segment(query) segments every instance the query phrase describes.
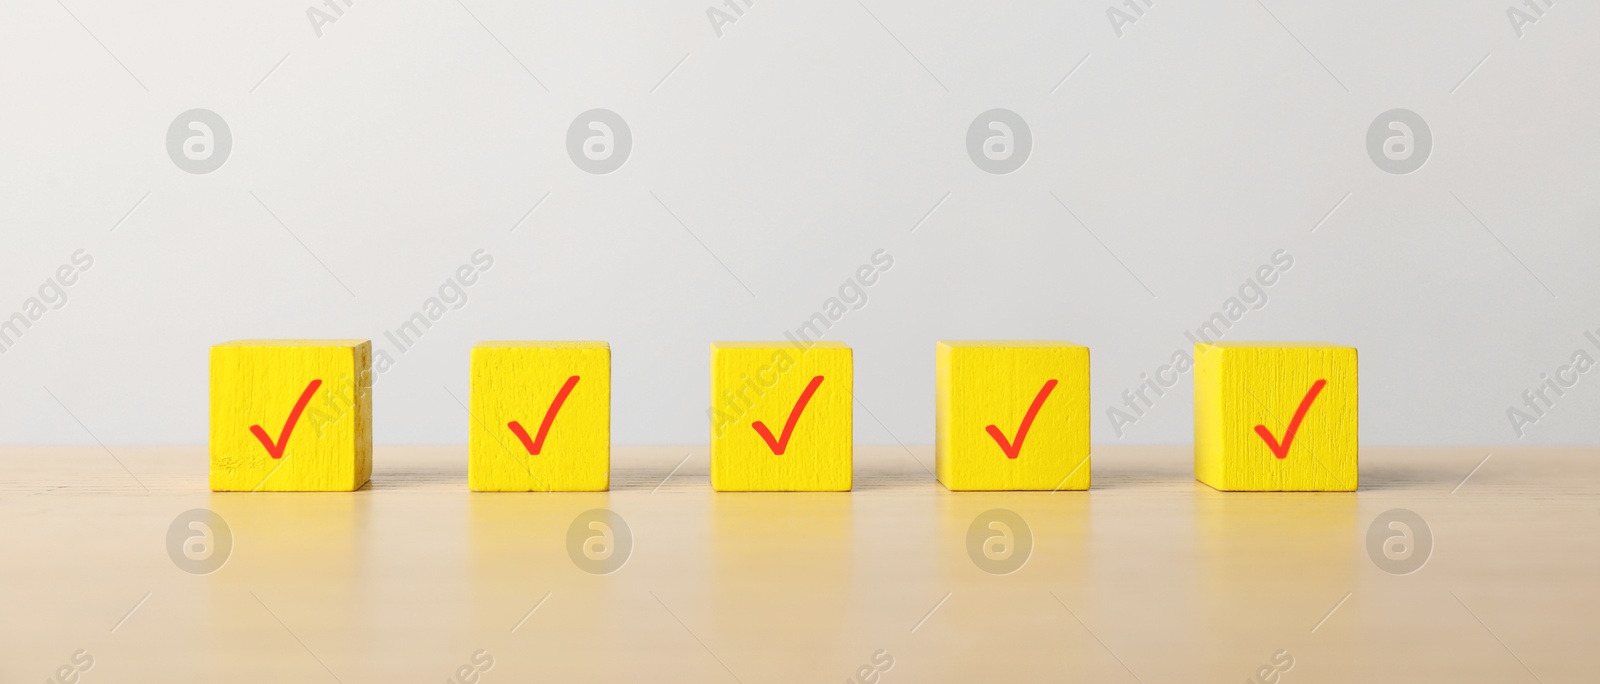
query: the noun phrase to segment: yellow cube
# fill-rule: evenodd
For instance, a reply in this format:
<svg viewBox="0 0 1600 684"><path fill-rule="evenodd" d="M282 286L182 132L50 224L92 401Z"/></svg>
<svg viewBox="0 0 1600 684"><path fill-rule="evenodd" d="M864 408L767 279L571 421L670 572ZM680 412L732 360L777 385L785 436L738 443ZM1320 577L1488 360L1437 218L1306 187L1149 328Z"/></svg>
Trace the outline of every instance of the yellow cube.
<svg viewBox="0 0 1600 684"><path fill-rule="evenodd" d="M355 491L370 481L372 460L371 381L371 344L364 340L260 340L231 342L211 347L210 486L213 491Z"/></svg>
<svg viewBox="0 0 1600 684"><path fill-rule="evenodd" d="M1197 480L1223 491L1355 491L1358 481L1358 414L1357 349L1320 343L1198 343L1195 347L1195 471Z"/></svg>
<svg viewBox="0 0 1600 684"><path fill-rule="evenodd" d="M606 342L539 342L503 341L481 343L472 349L468 478L471 491L605 491L609 489L610 429L610 348Z"/></svg>
<svg viewBox="0 0 1600 684"><path fill-rule="evenodd" d="M836 342L818 342L808 346L776 343L716 343L712 345L711 371L711 483L716 491L849 491L852 485L852 436L853 365L851 348Z"/></svg>
<svg viewBox="0 0 1600 684"><path fill-rule="evenodd" d="M1090 486L1089 348L1060 341L940 341L936 351L936 468L939 481L952 491L1085 490Z"/></svg>

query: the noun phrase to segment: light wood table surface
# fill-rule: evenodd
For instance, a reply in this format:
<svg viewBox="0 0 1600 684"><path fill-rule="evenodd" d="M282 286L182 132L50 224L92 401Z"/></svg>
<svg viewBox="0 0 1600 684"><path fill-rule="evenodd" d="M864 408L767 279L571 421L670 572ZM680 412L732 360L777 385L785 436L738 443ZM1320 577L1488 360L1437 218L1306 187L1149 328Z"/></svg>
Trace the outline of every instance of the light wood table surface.
<svg viewBox="0 0 1600 684"><path fill-rule="evenodd" d="M951 494L933 480L931 448L862 448L856 456L856 491L843 494L716 494L709 489L705 448L617 448L612 492L597 494L473 494L465 490L465 448L378 448L371 486L354 494L208 493L205 450L185 449L9 448L0 456L0 682L47 681L81 649L95 660L82 682L462 682L452 678L481 651L495 662L474 681L844 682L879 655L894 665L865 682L1246 682L1283 650L1295 665L1268 682L1591 682L1600 680L1600 454L1596 450L1368 449L1362 453L1361 490L1353 494L1224 494L1194 482L1188 448L1105 448L1095 451L1091 492ZM633 538L626 564L609 576L585 573L568 555L568 529L579 514L603 506L623 517ZM189 575L169 556L168 527L183 512L204 507L225 520L234 543L225 563L210 575ZM1391 508L1414 511L1432 532L1433 548L1422 568L1406 576L1386 573L1368 550L1368 527ZM968 552L969 527L991 509L1008 509L1024 520L1033 540L1027 563L1010 575L986 573Z"/></svg>

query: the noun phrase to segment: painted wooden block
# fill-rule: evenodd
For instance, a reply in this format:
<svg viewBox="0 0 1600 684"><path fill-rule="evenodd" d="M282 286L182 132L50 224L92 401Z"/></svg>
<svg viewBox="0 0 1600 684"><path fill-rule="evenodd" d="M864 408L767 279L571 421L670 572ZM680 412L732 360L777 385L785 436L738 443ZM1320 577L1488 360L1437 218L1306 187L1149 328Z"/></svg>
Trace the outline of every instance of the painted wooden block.
<svg viewBox="0 0 1600 684"><path fill-rule="evenodd" d="M818 342L809 346L775 342L767 343L713 343L711 367L711 483L716 491L848 491L852 485L852 435L853 368L852 349L838 342Z"/></svg>
<svg viewBox="0 0 1600 684"><path fill-rule="evenodd" d="M610 443L610 348L606 342L545 342L502 341L481 343L472 349L468 478L471 491L606 491L609 487Z"/></svg>
<svg viewBox="0 0 1600 684"><path fill-rule="evenodd" d="M210 487L214 491L356 491L370 480L372 457L371 344L364 340L258 340L229 342L211 347L210 430Z"/></svg>
<svg viewBox="0 0 1600 684"><path fill-rule="evenodd" d="M936 468L939 481L952 490L1084 490L1090 486L1090 368L1088 347L1058 341L940 341L936 352Z"/></svg>
<svg viewBox="0 0 1600 684"><path fill-rule="evenodd" d="M1198 343L1195 348L1195 471L1197 480L1223 491L1355 491L1358 481L1358 410L1357 349L1317 343Z"/></svg>

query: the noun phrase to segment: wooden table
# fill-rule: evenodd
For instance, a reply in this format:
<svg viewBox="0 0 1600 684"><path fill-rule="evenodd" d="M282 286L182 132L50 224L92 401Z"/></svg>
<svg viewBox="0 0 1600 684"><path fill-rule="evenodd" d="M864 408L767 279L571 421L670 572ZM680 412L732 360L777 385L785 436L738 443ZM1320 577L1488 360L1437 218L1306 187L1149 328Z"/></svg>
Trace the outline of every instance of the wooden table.
<svg viewBox="0 0 1600 684"><path fill-rule="evenodd" d="M1106 448L1096 451L1091 492L951 494L934 482L928 448L863 448L857 455L855 492L844 494L719 494L709 491L705 448L617 449L611 492L599 494L471 494L465 490L465 448L378 448L372 485L354 494L213 494L207 491L204 448L170 449L0 449L0 681L39 682L92 656L82 681L372 682L623 681L746 682L941 681L1243 682L1292 657L1293 667L1267 682L1588 682L1600 678L1600 459L1594 450L1366 449L1356 494L1223 494L1193 482L1188 448ZM587 573L568 555L569 528L580 514L601 507L621 515L633 539L625 564L608 576ZM218 571L197 576L179 568L167 539L177 516L203 506L224 519L234 544ZM1368 528L1391 508L1414 511L1431 531L1433 546L1420 570L1401 576L1383 570L1369 549ZM1032 549L1021 569L1002 575L968 544L973 521L994 508L1015 512L1031 532Z"/></svg>

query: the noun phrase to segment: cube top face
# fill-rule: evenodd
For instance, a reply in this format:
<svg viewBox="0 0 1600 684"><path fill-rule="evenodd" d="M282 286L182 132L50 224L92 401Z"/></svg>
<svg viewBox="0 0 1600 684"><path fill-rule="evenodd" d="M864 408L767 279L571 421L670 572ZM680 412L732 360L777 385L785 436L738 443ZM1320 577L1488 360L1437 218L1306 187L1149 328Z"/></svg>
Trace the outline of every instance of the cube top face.
<svg viewBox="0 0 1600 684"><path fill-rule="evenodd" d="M1090 487L1090 367L1089 348L1067 342L1038 341L986 341L978 342L939 342L936 351L936 469L940 482L953 491L974 490L1081 490Z"/></svg>
<svg viewBox="0 0 1600 684"><path fill-rule="evenodd" d="M823 349L846 350L851 349L846 345L837 341L819 341L813 342L808 345L797 345L791 342L781 341L762 342L758 341L738 341L736 342L715 342L711 344L713 351L720 350L767 350L780 349L791 350L797 354L807 349Z"/></svg>
<svg viewBox="0 0 1600 684"><path fill-rule="evenodd" d="M371 348L369 340L257 340L222 343L212 348L210 363L210 484L212 491L355 491L371 478Z"/></svg>
<svg viewBox="0 0 1600 684"><path fill-rule="evenodd" d="M1207 349L1227 350L1232 349L1258 349L1281 350L1308 349L1348 349L1354 351L1353 347L1320 342L1257 342L1241 341L1239 342L1222 342L1196 343L1196 351Z"/></svg>
<svg viewBox="0 0 1600 684"><path fill-rule="evenodd" d="M1088 348L1066 341L1038 340L946 340L937 342L939 348L962 349L972 348L977 349L1042 349L1073 348L1086 349Z"/></svg>
<svg viewBox="0 0 1600 684"><path fill-rule="evenodd" d="M606 491L609 487L610 439L610 348L605 342L487 342L475 346L471 354L471 376L468 480L471 491Z"/></svg>
<svg viewBox="0 0 1600 684"><path fill-rule="evenodd" d="M1358 483L1358 350L1350 347L1311 343L1200 343L1195 346L1195 478L1217 489L1227 491L1354 491Z"/></svg>
<svg viewBox="0 0 1600 684"><path fill-rule="evenodd" d="M285 340L235 340L214 345L214 348L255 347L308 347L315 348L328 347L349 348L353 349L365 345L370 349L370 341L361 339L324 339L320 340L298 339L287 339Z"/></svg>
<svg viewBox="0 0 1600 684"><path fill-rule="evenodd" d="M711 376L711 482L716 491L848 491L852 484L853 350L835 341L806 346L774 341L770 343L718 343L712 345Z"/></svg>
<svg viewBox="0 0 1600 684"><path fill-rule="evenodd" d="M610 350L609 343L602 341L485 341L474 345L474 351L481 349L599 349Z"/></svg>

